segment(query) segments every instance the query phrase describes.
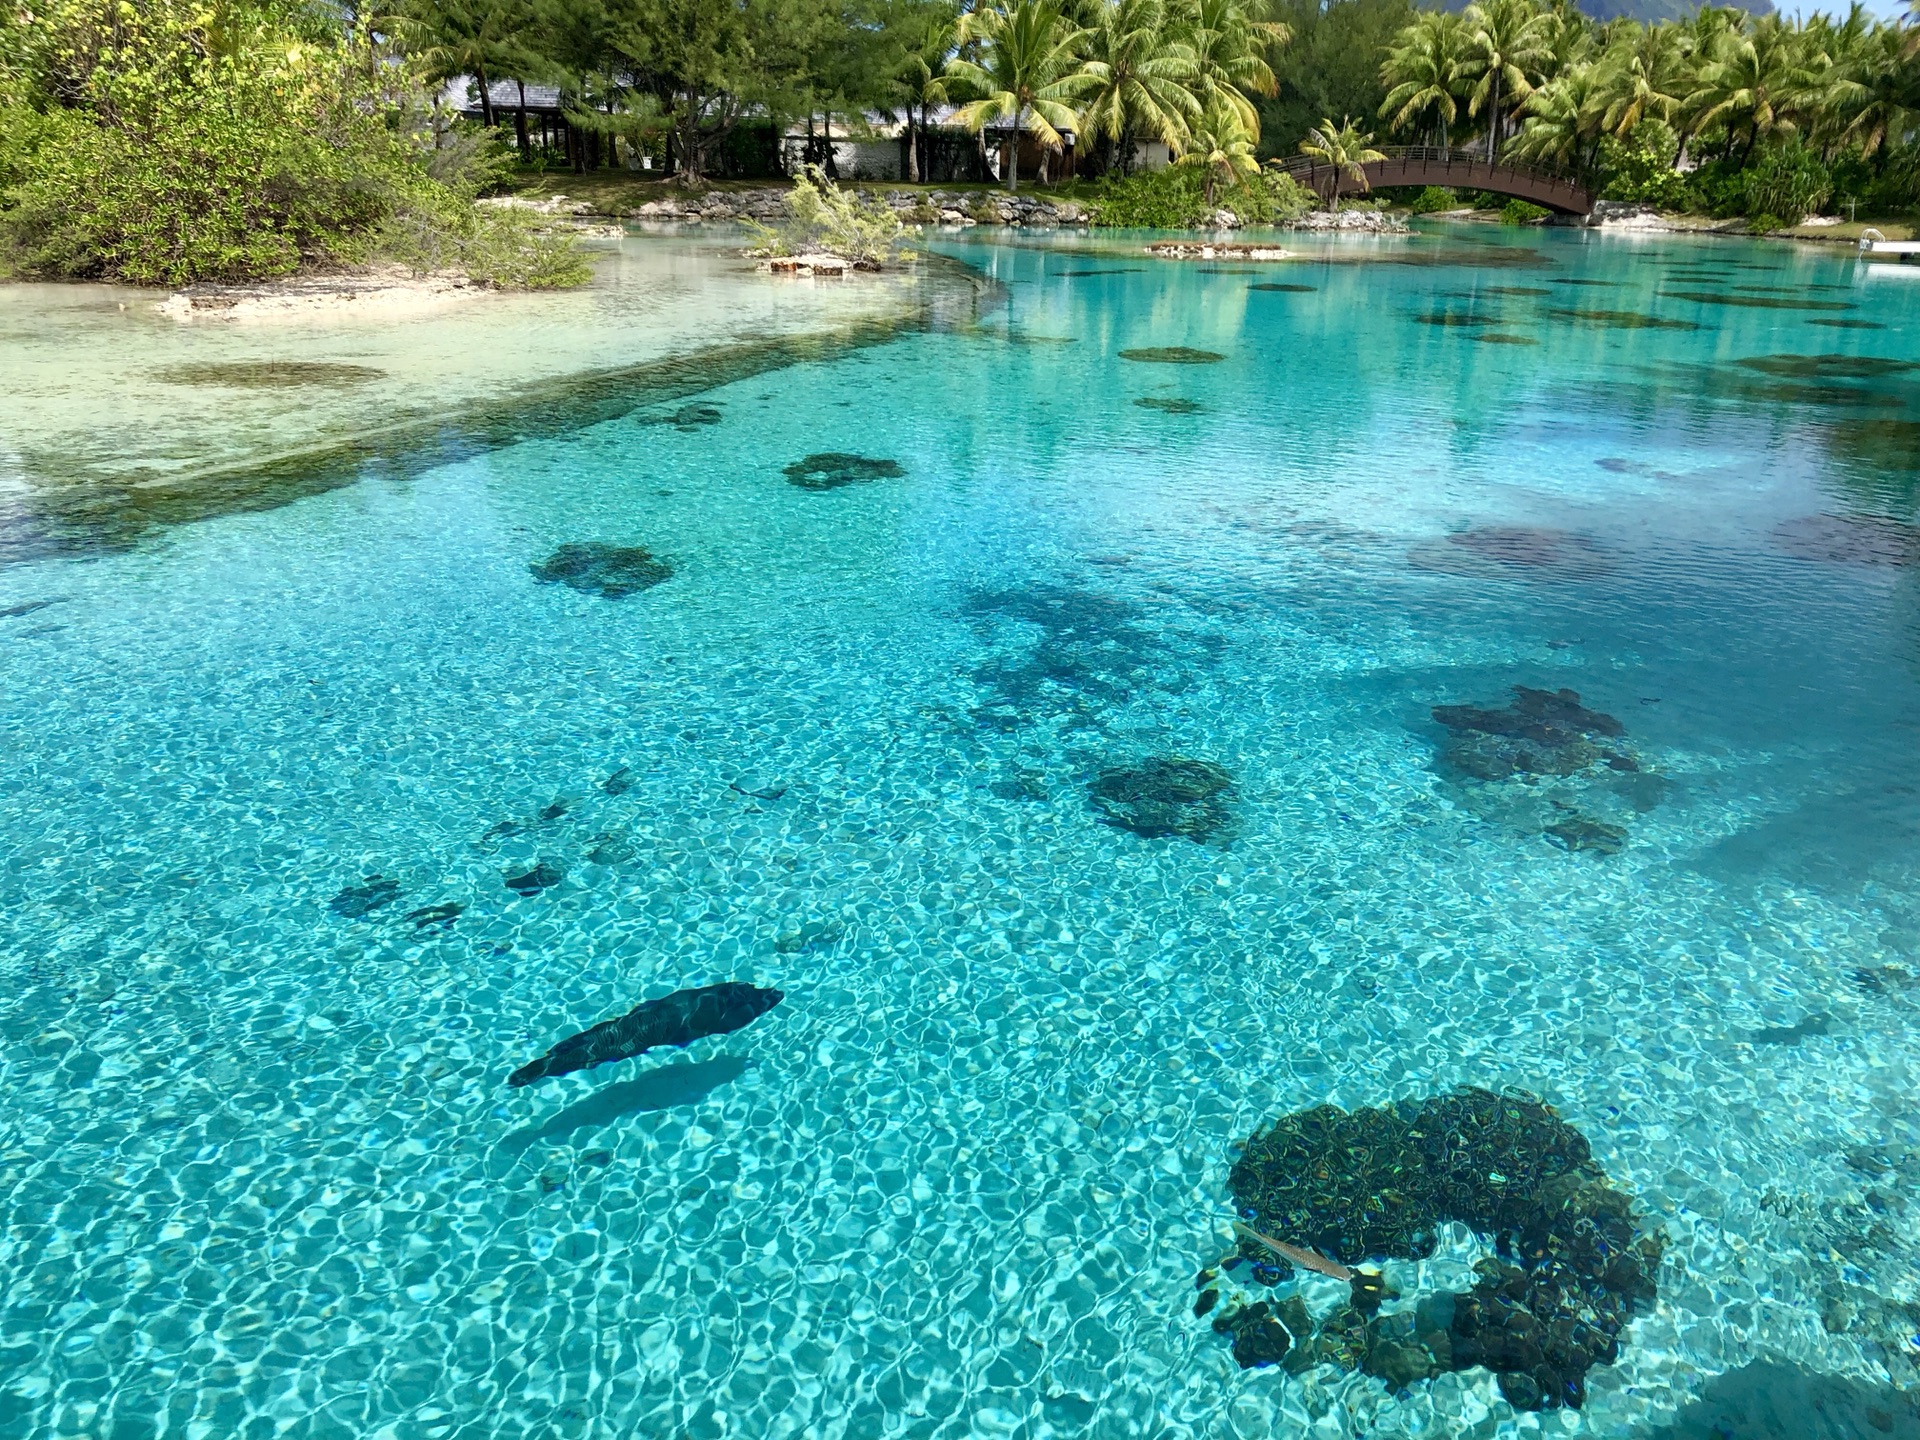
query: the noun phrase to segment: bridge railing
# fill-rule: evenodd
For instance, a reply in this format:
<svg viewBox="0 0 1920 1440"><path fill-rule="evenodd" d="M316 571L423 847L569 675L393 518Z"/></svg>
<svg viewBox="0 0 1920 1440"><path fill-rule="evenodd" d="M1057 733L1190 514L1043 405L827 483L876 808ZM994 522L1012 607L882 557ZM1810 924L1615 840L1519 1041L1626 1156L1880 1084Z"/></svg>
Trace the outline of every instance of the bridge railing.
<svg viewBox="0 0 1920 1440"><path fill-rule="evenodd" d="M1559 168L1527 162L1516 162L1499 156L1490 162L1483 149L1419 145L1382 147L1379 152L1386 162L1406 164L1431 164L1447 168L1491 170L1495 169L1537 180L1582 188L1579 181ZM1298 178L1319 170L1331 169L1325 160L1305 155L1296 155L1272 163L1284 172Z"/></svg>

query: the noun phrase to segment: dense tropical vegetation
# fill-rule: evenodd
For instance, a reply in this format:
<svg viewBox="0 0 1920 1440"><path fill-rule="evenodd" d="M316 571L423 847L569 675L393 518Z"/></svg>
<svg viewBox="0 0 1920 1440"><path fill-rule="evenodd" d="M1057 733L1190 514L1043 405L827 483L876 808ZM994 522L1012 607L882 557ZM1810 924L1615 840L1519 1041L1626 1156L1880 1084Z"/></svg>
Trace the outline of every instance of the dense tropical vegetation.
<svg viewBox="0 0 1920 1440"><path fill-rule="evenodd" d="M1920 31L1874 21L1856 4L1843 19L1818 14L1803 22L1727 8L1705 8L1684 22L1595 24L1570 7L1529 0L1477 0L1459 13L1421 13L1399 31L1382 65L1379 113L1402 137L1437 144L1457 143L1468 128L1489 153L1566 168L1610 197L1753 218L1761 229L1790 223L1838 201L1880 213L1909 209L1920 196L1920 56Z"/></svg>
<svg viewBox="0 0 1920 1440"><path fill-rule="evenodd" d="M833 135L904 121L909 174L924 176L933 141L971 130L979 155L996 146L1004 184L1101 175L1094 203L1107 221L1194 222L1227 191L1249 219L1283 214L1301 200L1261 163L1307 150L1353 181L1376 140L1455 145L1572 171L1609 196L1781 223L1838 203L1886 214L1920 199L1920 32L1852 13L1797 21L1711 6L1677 22L1592 21L1564 0L1475 0L1459 12L1415 10L1407 0L766 0L391 0L383 7L308 0L11 0L0 14L0 266L25 274L116 277L147 283L258 276L387 256L422 266L455 265L500 284L561 283L582 273L577 255L513 210L475 210L472 199L540 158L527 134L525 85L558 87L571 168L650 165L694 186L735 164L743 135L805 131L804 159L835 179ZM482 124L462 122L442 90L472 80ZM1143 142L1159 142L1175 166L1152 178L1134 174ZM498 105L500 80L518 100Z"/></svg>

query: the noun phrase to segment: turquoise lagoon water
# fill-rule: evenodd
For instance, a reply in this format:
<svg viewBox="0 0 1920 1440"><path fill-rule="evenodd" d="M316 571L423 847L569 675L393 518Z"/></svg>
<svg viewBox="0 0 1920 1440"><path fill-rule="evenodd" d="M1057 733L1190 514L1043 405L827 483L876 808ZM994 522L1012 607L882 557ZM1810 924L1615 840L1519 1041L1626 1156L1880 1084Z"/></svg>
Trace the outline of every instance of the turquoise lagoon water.
<svg viewBox="0 0 1920 1440"><path fill-rule="evenodd" d="M545 302L521 301L547 373L428 394L396 425L324 372L272 380L276 427L314 431L247 461L219 418L262 392L168 382L206 413L207 474L170 433L163 479L78 474L9 434L0 619L0 1434L24 1436L1438 1436L1706 1434L1710 1408L1780 1375L1774 1435L1910 1421L1920 1315L1920 1114L1920 544L1920 284L1787 246L1462 229L1328 246L1281 266L1153 262L1132 239L946 240L918 288L800 318L712 239L629 237L580 327L644 336L657 265L709 267L744 319L566 367ZM1289 1111L1415 1101L1462 1084L1544 1096L1667 1240L1657 1288L1576 1410L1515 1411L1477 1367L1404 1386L1338 1368L1242 1370L1195 1305L1195 1272L1229 1249L1233 1147ZM1504 705L1514 685L1568 689L1620 722L1619 769L1480 782L1447 763L1434 705ZM564 1035L673 989L725 980L779 986L787 999L747 1030L521 1090L504 1077ZM141 378L154 363L339 360L403 342L283 329L175 332L98 306L73 333ZM1102 772L1172 755L1225 768L1225 827L1203 842L1107 825L1089 797ZM618 601L535 579L528 569L571 541L648 547L673 578ZM1386 1265L1399 1309L1464 1280L1486 1243L1454 1224L1430 1259ZM785 468L820 451L895 461L902 473L823 491L789 484ZM1298 1294L1324 1316L1345 1288L1313 1276L1274 1291L1230 1280L1227 1302ZM115 424L112 389L73 384L72 433ZM377 874L398 897L359 917L330 902ZM545 859L565 879L528 895L503 884ZM514 310L485 321L511 361ZM1217 360L1124 358L1174 346Z"/></svg>

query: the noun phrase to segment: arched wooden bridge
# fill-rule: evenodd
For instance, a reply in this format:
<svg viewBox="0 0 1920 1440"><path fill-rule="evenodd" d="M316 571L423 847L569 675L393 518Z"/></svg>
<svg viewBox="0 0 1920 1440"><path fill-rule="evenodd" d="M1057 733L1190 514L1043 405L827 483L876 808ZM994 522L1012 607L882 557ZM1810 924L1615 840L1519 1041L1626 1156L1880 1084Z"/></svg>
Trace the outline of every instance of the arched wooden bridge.
<svg viewBox="0 0 1920 1440"><path fill-rule="evenodd" d="M1585 187L1548 169L1505 161L1488 162L1483 151L1451 147L1413 146L1382 148L1383 159L1363 166L1369 188L1434 186L1491 192L1518 198L1563 213L1583 215L1592 209L1593 197ZM1280 163L1281 170L1325 199L1333 193L1335 168L1310 156L1297 156ZM1342 195L1356 195L1362 189L1350 172L1339 176Z"/></svg>

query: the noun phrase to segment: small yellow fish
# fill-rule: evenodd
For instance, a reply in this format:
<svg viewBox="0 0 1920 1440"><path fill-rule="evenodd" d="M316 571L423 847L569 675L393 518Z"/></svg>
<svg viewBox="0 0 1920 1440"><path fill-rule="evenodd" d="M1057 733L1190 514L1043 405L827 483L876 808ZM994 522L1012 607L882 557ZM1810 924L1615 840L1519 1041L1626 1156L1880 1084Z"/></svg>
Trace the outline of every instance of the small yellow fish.
<svg viewBox="0 0 1920 1440"><path fill-rule="evenodd" d="M1234 1220L1235 1229L1297 1266L1343 1282L1350 1282L1354 1276L1351 1269L1314 1251L1270 1238L1253 1229L1241 1221Z"/></svg>

